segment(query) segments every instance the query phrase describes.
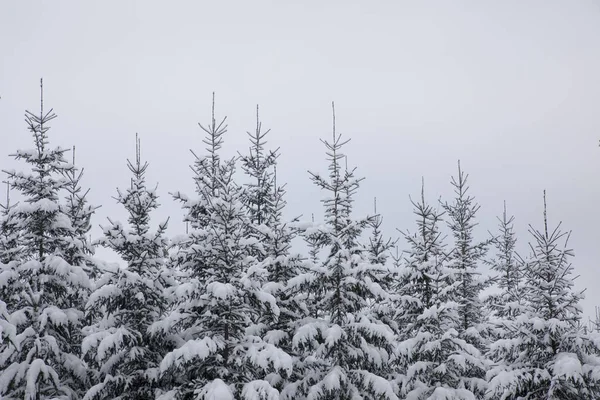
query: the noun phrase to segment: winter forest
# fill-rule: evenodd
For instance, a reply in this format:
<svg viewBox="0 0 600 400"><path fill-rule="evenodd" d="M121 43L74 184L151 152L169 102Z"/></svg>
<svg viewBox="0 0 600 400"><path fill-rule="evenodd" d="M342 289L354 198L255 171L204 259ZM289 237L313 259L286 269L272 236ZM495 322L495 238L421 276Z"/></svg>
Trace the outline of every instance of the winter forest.
<svg viewBox="0 0 600 400"><path fill-rule="evenodd" d="M78 159L69 144L53 141L52 124L57 115L44 101L42 81L39 106L26 111L24 129L31 133L28 149L2 149L20 163L20 169L4 170L6 194L1 206L0 237L0 399L69 399L342 400L600 399L600 334L582 316L582 292L574 289L577 268L569 242L570 233L544 192L531 201L544 202L543 215L529 223L529 236L517 237L510 207L499 211L496 230L484 241L475 240L480 209L460 160L449 184L455 192L451 198L439 199L431 197L425 180L411 191L413 225L398 228L398 237L386 237L380 228L385 216L377 213L376 201L371 215L358 215L352 207L364 178L343 151L350 138L336 130L335 106L332 102L332 126L318 149L329 168L305 173L321 193L322 220L309 216L286 219L286 177L276 173L280 150L269 146L269 132L256 107L256 125L248 132L247 145L235 158L224 158L220 149L230 134L225 116L213 94L209 118L197 127L206 147L192 150L195 158L189 174L196 191L157 194L156 183L145 179L148 168L142 138L137 136L131 159L121 160L131 182L114 193L115 201L127 212L127 220L96 221L94 214L100 205L89 203L87 195L94 185L84 177L85 158ZM153 212L171 199L184 210L185 232L167 236L169 220L155 221ZM117 252L123 263L105 262L94 254L99 247ZM92 224L102 225L103 237L90 239ZM516 242L528 243L528 252L517 252Z"/></svg>

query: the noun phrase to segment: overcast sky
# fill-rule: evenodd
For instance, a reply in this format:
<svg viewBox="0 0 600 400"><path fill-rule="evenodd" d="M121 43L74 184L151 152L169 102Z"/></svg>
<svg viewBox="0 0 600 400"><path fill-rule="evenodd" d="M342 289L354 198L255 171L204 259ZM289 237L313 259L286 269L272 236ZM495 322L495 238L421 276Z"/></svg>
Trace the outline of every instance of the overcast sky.
<svg viewBox="0 0 600 400"><path fill-rule="evenodd" d="M322 216L318 191L310 182L307 170L325 171L324 150L318 139L331 137L331 100L336 102L338 132L353 139L345 151L365 180L357 201L357 214L369 213L376 195L387 234L397 236L395 229L413 229L414 223L408 196L419 194L421 176L425 177L427 198L433 202L451 195L450 178L459 159L470 176L471 192L480 202L478 238L495 229L504 199L515 218L522 252L528 240L527 223L542 227L542 190L547 189L550 225L560 222L571 233L579 288L588 287L584 308L589 316L600 302L600 147L600 1L554 1L188 1L0 1L0 148L4 155L33 145L23 120L23 111L39 109L39 77L44 77L46 102L59 116L50 132L53 145L77 146L77 164L86 168L84 185L91 185L90 201L102 205L94 222L96 227L108 216L123 220L124 214L111 197L129 181L125 159L134 156L134 134L141 133L143 157L151 163L148 182L158 182L163 206L154 221L173 215L170 234L182 232L181 211L167 193L177 190L192 192L190 148L202 153L201 132L196 122L209 122L211 93L216 91L218 116L228 115L229 126L224 153L231 156L247 148L245 131L253 129L256 104L260 104L263 126L271 128L270 145L282 148L277 180L288 182L289 215ZM11 168L16 164L7 156L1 156L0 167Z"/></svg>

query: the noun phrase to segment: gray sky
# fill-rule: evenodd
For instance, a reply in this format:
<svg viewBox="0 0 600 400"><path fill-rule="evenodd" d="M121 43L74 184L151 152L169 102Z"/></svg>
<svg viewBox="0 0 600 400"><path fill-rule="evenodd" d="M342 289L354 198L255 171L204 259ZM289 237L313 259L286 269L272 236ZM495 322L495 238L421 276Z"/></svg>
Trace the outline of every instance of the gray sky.
<svg viewBox="0 0 600 400"><path fill-rule="evenodd" d="M338 132L352 139L346 153L365 180L356 205L359 215L369 212L375 195L388 234L396 236L395 228L414 228L408 194L418 195L421 176L425 176L427 197L432 201L452 193L449 181L459 159L470 176L471 192L481 203L479 237L486 237L488 229L494 229L504 199L515 218L521 249L525 247L527 223L542 227L542 190L547 188L550 224L563 220L564 229L571 230L579 287L588 287L584 308L588 316L600 302L599 238L600 170L600 1L586 1L260 1L159 1L45 2L0 0L0 138L4 155L32 145L23 120L24 109L38 110L38 78L44 77L46 105L53 107L59 116L50 132L53 145L77 146L78 164L86 168L85 185L92 185L91 201L102 205L94 224L104 223L106 216L123 219L123 211L114 204L115 187L127 185L126 157L133 157L135 131L142 136L143 157L150 161L149 182L158 182L163 205L155 221L173 214L170 234L181 232L180 209L167 193L176 190L192 193L189 147L201 152L201 132L196 123L209 121L211 92L217 92L217 115L229 115L229 130L224 151L227 156L247 147L245 131L253 129L255 106L260 103L263 125L271 129L270 144L282 147L278 180L288 182L289 215L322 216L317 190L310 182L306 169L323 171L326 166L319 138L331 137L331 100L336 102ZM0 157L2 169L16 165L7 157Z"/></svg>

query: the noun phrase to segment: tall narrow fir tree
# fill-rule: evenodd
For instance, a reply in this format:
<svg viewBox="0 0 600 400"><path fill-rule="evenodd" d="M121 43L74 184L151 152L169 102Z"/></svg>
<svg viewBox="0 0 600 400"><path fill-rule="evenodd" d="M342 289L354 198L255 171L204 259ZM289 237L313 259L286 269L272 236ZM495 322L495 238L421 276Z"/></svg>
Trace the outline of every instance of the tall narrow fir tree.
<svg viewBox="0 0 600 400"><path fill-rule="evenodd" d="M401 397L418 400L435 399L461 399L468 400L481 397L485 387L485 380L479 377L485 372L480 352L461 338L457 329L460 321L459 306L455 299L461 283L457 278L457 271L449 267L439 226L442 214L425 202L424 187L422 187L420 200L415 202L411 200L417 220L417 230L415 234L404 233L404 236L410 246L405 261L405 266L400 270L393 298L396 312L395 316L400 342L397 348L396 371L400 373L397 378Z"/></svg>
<svg viewBox="0 0 600 400"><path fill-rule="evenodd" d="M221 393L220 399L259 398L273 398L280 393L264 378L271 372L292 372L292 360L290 356L252 331L255 321L268 310L277 313L277 305L274 297L262 289L268 272L257 264L256 254L264 251L256 238L248 237L248 227L252 222L243 202L243 189L234 181L235 159L222 161L219 153L227 127L224 119L218 124L215 118L214 93L211 123L206 127L200 125L206 135L203 142L208 145L206 157L197 157L194 166L197 199L191 199L180 193L175 194L187 212L186 220L190 222L190 232L180 245L175 258L177 265L185 274L185 280L172 290L173 310L163 322L162 329L167 332L175 332L180 339L180 345L166 356L161 364L161 372L170 389L160 399L185 398L216 399L215 393Z"/></svg>
<svg viewBox="0 0 600 400"><path fill-rule="evenodd" d="M65 160L65 149L50 147L48 136L49 122L57 118L52 109L44 111L43 84L40 80L41 95L40 114L35 114L27 111L25 118L34 140L34 148L30 150L19 150L12 156L30 166L30 171L6 171L11 187L20 193L24 200L11 213L21 234L19 239L23 250L2 272L0 283L0 298L9 300L8 307L2 314L17 331L12 340L3 343L0 353L0 397L37 400L48 398L78 399L84 391L88 378L86 365L79 359L80 345L78 340L84 312L76 308L91 286L82 266L69 264L66 260L70 240L75 232L59 201L61 192L67 188L69 182L64 175L71 173L74 167Z"/></svg>
<svg viewBox="0 0 600 400"><path fill-rule="evenodd" d="M168 220L159 224L155 232L150 229L151 213L159 207L156 189L147 188L145 175L149 164L141 160L140 142L136 133L136 154L134 163L128 160L127 165L132 176L129 188L123 192L119 189L116 200L128 213L128 227L109 218L109 225L102 228L104 235L97 243L116 252L127 265L115 271L106 271L99 280L95 292L90 296L86 311L94 323L88 327L88 334L83 343L83 350L91 364L98 368L95 385L88 390L85 399L154 399L158 388L158 367L169 346L162 336L152 334L148 329L163 316L167 306L163 293L165 287L169 285L168 275L164 270L169 242L165 236Z"/></svg>
<svg viewBox="0 0 600 400"><path fill-rule="evenodd" d="M592 340L582 332L580 302L584 293L574 290L573 268L570 260L574 253L567 247L570 234L560 230L560 223L551 231L548 225L546 196L544 191L543 228L539 230L530 225L529 231L533 240L530 245L531 253L526 262L524 292L526 303L525 311L506 323L506 335L492 344L490 352L495 365L488 373L489 382L488 397L500 400L525 398L535 400L557 399L566 400L585 398L594 399L600 397L600 350L597 340Z"/></svg>
<svg viewBox="0 0 600 400"><path fill-rule="evenodd" d="M333 109L333 142L322 141L326 146L329 165L329 177L323 177L316 173L311 173L312 181L328 195L322 200L325 210L325 224L316 232L317 244L326 254L325 259L312 267L311 279L318 303L315 305L320 314L315 318L305 319L294 336L294 346L298 352L305 354L307 371L302 379L288 386L283 394L286 399L304 398L315 399L349 399L358 398L397 399L392 386L387 379L394 335L390 327L374 318L369 307L369 299L382 299L386 294L379 283L384 268L370 262L367 252L359 240L363 230L372 219L355 220L351 215L354 198L361 180L354 177L354 169L344 171L340 164L344 156L341 151L345 143L335 129L335 109Z"/></svg>

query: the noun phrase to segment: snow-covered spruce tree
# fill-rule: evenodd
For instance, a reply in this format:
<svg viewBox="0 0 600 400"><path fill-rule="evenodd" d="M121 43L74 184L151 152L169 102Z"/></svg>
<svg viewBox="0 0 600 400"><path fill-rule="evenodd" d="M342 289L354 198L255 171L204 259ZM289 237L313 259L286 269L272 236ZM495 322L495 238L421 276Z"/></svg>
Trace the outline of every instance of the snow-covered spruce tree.
<svg viewBox="0 0 600 400"><path fill-rule="evenodd" d="M8 347L18 346L19 340L17 337L17 329L13 322L8 310L9 306L3 301L3 297L0 297L0 357L6 352ZM8 271L8 267L0 262L0 283L4 278L4 272L5 267ZM8 292L2 289L2 294L4 295ZM0 364L1 366L3 362L0 358ZM0 379L2 378L2 374L0 371Z"/></svg>
<svg viewBox="0 0 600 400"><path fill-rule="evenodd" d="M294 353L292 346L292 337L298 321L309 313L302 296L289 287L289 281L299 275L305 268L301 255L292 252L292 242L299 234L297 219L288 222L284 221L283 213L286 205L285 196L285 185L277 185L276 161L279 155L278 150L265 152L265 136L270 130L262 133L262 125L259 119L257 106L257 120L256 129L253 134L249 133L251 145L248 155L241 155L242 167L251 180L244 189L244 203L248 209L251 222L248 234L261 242L262 247L256 256L259 261L259 267L267 271L267 275L263 290L274 297L277 305L276 313L269 308L258 319L253 331L267 342L294 356L294 375L290 376L273 373L265 378L280 391L291 380L297 379L302 373L302 362Z"/></svg>
<svg viewBox="0 0 600 400"><path fill-rule="evenodd" d="M87 384L87 368L79 357L80 347L78 332L83 318L83 311L76 308L90 286L87 275L81 266L68 264L65 259L70 240L74 234L70 221L59 204L60 194L70 182L64 176L75 168L65 160L64 149L50 147L48 139L49 122L56 117L52 110L45 112L43 105L43 85L42 90L40 113L36 115L26 111L26 121L34 140L34 148L30 150L18 150L14 155L15 159L24 161L31 169L25 172L6 171L11 187L21 194L23 201L11 211L20 233L19 241L23 245L22 252L5 267L0 282L0 298L9 300L3 313L5 321L16 329L13 339L3 343L0 353L0 397L8 399L78 399Z"/></svg>
<svg viewBox="0 0 600 400"><path fill-rule="evenodd" d="M392 238L384 238L382 230L383 217L377 213L377 199L374 197L374 214L370 222L371 234L366 245L366 249L371 263L385 268L380 277L379 283L385 291L390 292L396 277L397 270L394 265L387 265L391 254L391 250L396 244L397 240L392 240ZM378 307L377 302L373 301L371 306ZM392 315L387 312L386 315Z"/></svg>
<svg viewBox="0 0 600 400"><path fill-rule="evenodd" d="M83 169L79 170L75 169L75 145L72 149L72 163L74 168L64 172L67 180L65 202L60 205L64 214L68 216L73 232L67 237L68 245L64 252L64 259L71 265L81 266L90 280L90 286L86 291L81 291L72 304L78 310L85 310L87 301L101 270L100 262L93 258L95 250L88 235L91 228L91 218L97 208L89 204L86 197L89 191L82 193L80 182L83 175ZM77 327L70 334L71 340L77 343L82 343L84 335L82 329ZM88 319L80 321L82 325L86 325L91 321ZM88 368L88 376L93 375L92 371ZM78 351L78 357L83 358L83 354Z"/></svg>
<svg viewBox="0 0 600 400"><path fill-rule="evenodd" d="M442 214L426 203L422 188L420 201L415 202L411 199L417 219L417 231L413 234L406 232L404 236L410 247L405 258L405 264L399 275L392 299L397 310L395 318L399 329L398 337L401 341L398 346L396 361L401 398L418 400L431 399L469 399L480 398L485 389L485 380L479 378L484 372L484 367L479 350L461 338L457 329L460 323L459 306L455 300L461 282L457 280L457 271L448 266L442 237L438 226L441 221Z"/></svg>
<svg viewBox="0 0 600 400"><path fill-rule="evenodd" d="M382 216L377 213L377 201L374 197L374 215L369 224L371 230L371 234L365 246L370 262L374 265L386 267L380 278L379 283L383 290L391 294L395 290L396 282L398 276L401 258L397 246L396 248L397 241L390 238L384 239L381 227L383 220ZM376 299L370 299L369 301L372 311L377 317L381 321L387 324L398 334L398 327L394 317L396 310L396 305L391 301L379 301ZM396 254L391 254L391 249L395 247ZM391 265L387 264L391 255L392 261Z"/></svg>
<svg viewBox="0 0 600 400"><path fill-rule="evenodd" d="M7 347L16 345L18 342L18 338L16 336L17 331L15 326L11 323L11 317L8 311L8 307L6 303L2 300L0 300L0 350L3 351ZM6 266L0 263L0 275Z"/></svg>
<svg viewBox="0 0 600 400"><path fill-rule="evenodd" d="M353 198L358 189L360 180L354 177L354 169L346 170L339 164L344 155L340 152L345 143L335 131L335 113L332 143L323 141L326 147L329 164L329 177L323 177L316 173L311 173L313 182L328 194L322 201L325 209L325 224L319 228L319 246L326 254L323 261L313 266L310 279L318 294L317 301L318 317L304 319L294 335L293 343L298 352L304 355L307 369L302 378L286 387L282 394L284 399L306 398L311 400L340 399L397 399L393 387L387 379L394 338L391 328L374 318L369 307L369 299L384 299L386 294L378 283L384 267L370 263L367 251L359 241L362 232L371 219L354 220L351 214Z"/></svg>
<svg viewBox="0 0 600 400"><path fill-rule="evenodd" d="M245 185L243 196L244 204L248 207L251 223L259 225L264 224L268 226L274 217L275 211L274 197L277 192L275 185L275 179L274 170L278 155L278 149L271 151L265 150L266 141L265 138L270 131L270 129L263 132L258 112L259 110L257 105L256 127L254 132L247 132L250 140L250 146L248 155L240 155L242 169L250 179L249 183Z"/></svg>
<svg viewBox="0 0 600 400"><path fill-rule="evenodd" d="M498 217L499 225L499 235L494 238L493 242L496 249L496 256L491 262L491 269L498 274L495 278L497 286L500 290L500 294L494 298L493 310L494 316L501 319L506 318L512 319L517 315L521 313L523 304L523 264L516 254L516 235L514 231L514 216L508 217L505 202L502 217Z"/></svg>
<svg viewBox="0 0 600 400"><path fill-rule="evenodd" d="M599 339L591 340L581 329L581 309L578 303L583 297L583 293L574 290L573 268L570 259L574 253L567 247L570 234L560 231L560 222L554 230L549 230L544 192L544 226L541 231L529 226L532 237L531 254L526 263L524 289L527 305L525 311L506 325L507 333L505 337L496 341L491 347L494 366L488 373L489 382L488 399L568 400L600 398L600 374Z"/></svg>
<svg viewBox="0 0 600 400"><path fill-rule="evenodd" d="M85 399L154 399L158 381L158 367L169 346L160 336L150 334L148 328L162 316L167 306L162 292L167 284L163 273L164 263L169 244L165 234L168 221L160 223L156 231L150 230L151 212L158 208L158 197L155 190L147 187L145 175L149 163L141 161L140 144L136 134L136 155L134 163L128 160L127 165L132 175L130 186L125 192L118 190L117 201L128 213L128 226L109 219L110 225L103 227L104 235L97 243L118 253L127 266L116 271L106 271L97 282L97 287L90 297L85 310L94 322L88 329L82 348L91 364L98 368L96 384L87 391Z"/></svg>
<svg viewBox="0 0 600 400"><path fill-rule="evenodd" d="M277 314L278 308L274 297L263 289L268 271L256 261L255 254L263 250L256 239L247 235L251 222L249 213L243 203L243 189L234 181L235 159L221 161L219 153L226 130L225 119L217 123L214 116L214 98L213 94L212 120L208 127L200 126L206 134L207 157L197 157L193 167L198 198L192 200L178 192L174 196L183 202L191 230L179 245L175 256L176 266L186 274L181 283L169 292L173 300L173 311L153 329L178 333L179 346L164 357L160 367L162 377L168 390L160 399L276 399L280 393L264 378L271 373L290 373L292 369L292 358L273 344L265 341L252 329L257 318L268 311Z"/></svg>
<svg viewBox="0 0 600 400"><path fill-rule="evenodd" d="M65 188L67 192L66 203L64 206L64 212L69 217L73 230L73 234L70 245L65 254L65 260L73 265L78 265L82 266L90 278L94 280L98 278L101 272L101 268L93 258L95 251L94 247L91 242L89 235L91 228L91 218L99 206L90 205L87 199L88 189L84 192L80 184L81 179L84 171L83 168L78 171L73 169L65 174L70 183ZM72 163L75 167L75 146L72 147Z"/></svg>
<svg viewBox="0 0 600 400"><path fill-rule="evenodd" d="M481 291L490 283L484 280L480 270L491 241L475 242L474 235L474 228L478 225L475 221L476 215L480 207L468 193L468 175L463 172L459 160L458 165L458 177L452 177L451 183L454 188L455 196L453 203L444 202L442 205L448 217L448 225L454 239L454 244L450 254L451 266L457 270L457 278L460 284L457 300L460 305L459 312L461 322L457 329L461 336L477 346L480 350L484 350L486 346L486 331L490 328L485 325L483 303L480 298Z"/></svg>
<svg viewBox="0 0 600 400"><path fill-rule="evenodd" d="M20 259L20 254L23 250L23 246L20 238L21 232L18 223L19 222L14 211L18 203L11 204L10 197L10 183L7 182L6 204L0 204L0 263L8 264L11 261Z"/></svg>
<svg viewBox="0 0 600 400"><path fill-rule="evenodd" d="M322 313L319 307L321 294L318 285L312 285L312 278L314 277L309 274L301 274L299 278L294 279L293 289L301 303L305 305L308 311L308 315L314 318L318 318ZM308 266L316 266L321 262L320 257L320 249L319 245L321 236L318 223L316 225L314 214L311 214L311 223L304 227L301 233L301 236L307 248L307 260Z"/></svg>
<svg viewBox="0 0 600 400"><path fill-rule="evenodd" d="M301 320L309 314L308 308L304 302L305 298L303 291L291 284L291 280L295 278L307 269L306 264L301 255L293 252L292 247L292 242L297 235L299 230L295 227L294 222L284 222L282 213L286 203L284 199L285 191L283 187L277 186L274 207L274 215L270 225L262 231L264 236L261 238L266 256L258 266L267 271L267 282L263 284L262 290L274 297L276 308L266 308L256 326L265 342L272 345L294 358L294 369L291 376L289 370L277 371L267 376L267 380L280 391L287 382L299 379L303 373L304 367L301 355L293 347L293 335L299 326Z"/></svg>
<svg viewBox="0 0 600 400"><path fill-rule="evenodd" d="M377 214L377 201L375 197L374 202L374 216L370 224L372 229L371 235L367 244L367 249L371 263L382 265L386 265L390 255L390 250L396 243L390 238L385 239L382 232L381 228L383 221L382 215Z"/></svg>

